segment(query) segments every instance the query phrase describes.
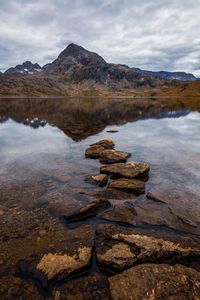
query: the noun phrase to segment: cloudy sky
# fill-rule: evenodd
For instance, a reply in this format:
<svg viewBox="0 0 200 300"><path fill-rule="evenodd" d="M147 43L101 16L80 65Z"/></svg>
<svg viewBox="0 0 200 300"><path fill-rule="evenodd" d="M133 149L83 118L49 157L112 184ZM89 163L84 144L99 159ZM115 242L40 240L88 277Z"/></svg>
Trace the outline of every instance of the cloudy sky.
<svg viewBox="0 0 200 300"><path fill-rule="evenodd" d="M109 62L126 64L148 70L184 70L200 76L200 0L76 0L0 0L0 67L1 71L27 60L43 65L55 59L58 55L69 43L74 42L101 55Z"/></svg>

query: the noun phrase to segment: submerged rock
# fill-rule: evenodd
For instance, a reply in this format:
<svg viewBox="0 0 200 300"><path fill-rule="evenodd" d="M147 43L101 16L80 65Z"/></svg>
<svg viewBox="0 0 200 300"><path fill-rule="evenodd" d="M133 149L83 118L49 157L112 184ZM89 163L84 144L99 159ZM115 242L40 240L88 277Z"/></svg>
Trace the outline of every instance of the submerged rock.
<svg viewBox="0 0 200 300"><path fill-rule="evenodd" d="M109 278L110 290L112 300L142 300L140 299L149 300L161 300L165 299L182 300L194 299L195 300L200 299L200 273L193 269L191 269L181 265L177 265L173 266L165 264L142 264L144 265L137 266L123 272L123 273L113 276Z"/></svg>
<svg viewBox="0 0 200 300"><path fill-rule="evenodd" d="M90 146L85 152L85 157L87 158L91 158L95 159L100 158L102 152L107 149L112 149L114 148L114 144L112 140L106 139L105 140L101 140L96 143L90 145Z"/></svg>
<svg viewBox="0 0 200 300"><path fill-rule="evenodd" d="M99 159L101 163L110 164L124 162L131 156L131 153L126 152L122 151L118 151L113 149L107 149L109 150L105 150L100 153L100 159Z"/></svg>
<svg viewBox="0 0 200 300"><path fill-rule="evenodd" d="M102 166L100 169L100 172L106 174L111 175L115 175L121 177L129 178L131 179L140 177L148 174L150 168L149 164L140 162L130 162L128 163L121 163L109 165Z"/></svg>
<svg viewBox="0 0 200 300"><path fill-rule="evenodd" d="M125 229L119 226L107 225L99 225L96 237L96 246L97 260L102 267L113 269L117 271L123 270L137 264L149 262L155 263L162 262L166 262L168 263L180 261L189 261L194 260L199 261L200 255L200 247L189 238L175 238L173 235L167 234L163 237L159 232L150 231L133 228L134 229Z"/></svg>
<svg viewBox="0 0 200 300"><path fill-rule="evenodd" d="M77 230L72 231L69 233L70 237L66 237L66 242L58 244L54 247L49 248L38 254L35 254L18 262L17 269L18 273L26 277L32 277L40 282L43 288L47 290L51 285L66 278L72 273L81 271L89 266L91 260L94 237L93 230L90 228L85 226L84 228Z"/></svg>
<svg viewBox="0 0 200 300"><path fill-rule="evenodd" d="M136 225L136 219L137 213L133 205L128 203L125 205L115 205L111 208L107 210L101 214L101 218L105 219L105 220L118 222L131 225Z"/></svg>
<svg viewBox="0 0 200 300"><path fill-rule="evenodd" d="M69 223L76 222L83 220L96 215L110 206L110 202L104 199L102 200L97 200L93 201L90 203L85 205L78 209L77 209L68 215L64 215L65 220Z"/></svg>
<svg viewBox="0 0 200 300"><path fill-rule="evenodd" d="M108 279L106 277L99 273L93 273L88 276L85 276L68 282L63 284L62 286L57 288L53 293L53 299L68 300L96 300L94 299L102 300L108 300L110 299L109 294Z"/></svg>
<svg viewBox="0 0 200 300"><path fill-rule="evenodd" d="M105 174L98 174L94 175L90 175L85 178L85 181L96 184L102 187L106 185L108 181L108 176Z"/></svg>
<svg viewBox="0 0 200 300"><path fill-rule="evenodd" d="M121 179L116 179L110 182L109 184L109 188L113 188L129 192L135 194L141 194L145 192L145 183L142 181L135 179L129 179L119 178Z"/></svg>

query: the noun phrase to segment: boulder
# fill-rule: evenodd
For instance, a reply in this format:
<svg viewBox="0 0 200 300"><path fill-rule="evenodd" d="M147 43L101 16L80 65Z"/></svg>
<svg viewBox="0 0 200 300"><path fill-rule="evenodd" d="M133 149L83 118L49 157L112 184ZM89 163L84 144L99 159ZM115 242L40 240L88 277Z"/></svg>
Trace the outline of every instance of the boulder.
<svg viewBox="0 0 200 300"><path fill-rule="evenodd" d="M110 204L108 200L102 199L104 200L96 200L91 202L75 210L69 214L68 215L64 215L65 220L69 223L76 222L92 217L96 215L110 206Z"/></svg>
<svg viewBox="0 0 200 300"><path fill-rule="evenodd" d="M126 162L126 161L131 155L131 153L126 152L122 151L118 151L113 149L109 149L102 151L100 154L100 159L99 159L101 163L107 164L111 164L116 163Z"/></svg>
<svg viewBox="0 0 200 300"><path fill-rule="evenodd" d="M108 181L108 176L105 174L98 174L94 175L90 175L85 178L85 181L96 184L102 187L106 185Z"/></svg>
<svg viewBox="0 0 200 300"><path fill-rule="evenodd" d="M195 270L181 265L177 265L173 266L166 264L141 264L143 265L136 266L117 275L113 276L109 278L110 290L112 300L142 300L140 299L149 300L164 300L162 299L171 300L177 300L200 299L200 273Z"/></svg>
<svg viewBox="0 0 200 300"><path fill-rule="evenodd" d="M109 165L102 166L100 169L100 172L105 174L118 176L119 177L123 177L132 179L134 178L138 178L148 174L150 168L149 164L141 162L130 162L128 163L121 163Z"/></svg>
<svg viewBox="0 0 200 300"><path fill-rule="evenodd" d="M135 179L129 179L119 178L121 179L116 179L110 182L109 184L109 188L113 188L118 189L120 190L129 192L135 194L141 194L145 192L145 183L142 181Z"/></svg>
<svg viewBox="0 0 200 300"><path fill-rule="evenodd" d="M109 294L108 279L104 276L101 274L96 272L86 276L77 279L71 280L70 281L65 283L61 286L56 288L56 289L53 293L53 299L72 300L92 300L96 299L101 300L108 300L110 299Z"/></svg>
<svg viewBox="0 0 200 300"><path fill-rule="evenodd" d="M129 268L137 264L146 263L146 262L159 263L163 262L166 263L187 262L198 263L200 256L200 244L186 236L176 236L171 233L165 233L153 230L151 231L146 229L132 228L126 229L120 226L108 225L99 225L96 232L96 236L95 240L97 260L102 268L119 271Z"/></svg>

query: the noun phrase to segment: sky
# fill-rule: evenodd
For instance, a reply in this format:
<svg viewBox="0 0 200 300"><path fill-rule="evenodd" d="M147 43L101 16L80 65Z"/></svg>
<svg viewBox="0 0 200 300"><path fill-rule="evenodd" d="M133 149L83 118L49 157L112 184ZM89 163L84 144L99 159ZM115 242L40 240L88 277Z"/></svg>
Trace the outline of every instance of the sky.
<svg viewBox="0 0 200 300"><path fill-rule="evenodd" d="M200 77L200 0L0 0L0 72L28 60L39 63L41 66L54 60L67 45L73 42L91 51L96 52L109 62L125 64L147 70L155 70L182 71L191 72Z"/></svg>

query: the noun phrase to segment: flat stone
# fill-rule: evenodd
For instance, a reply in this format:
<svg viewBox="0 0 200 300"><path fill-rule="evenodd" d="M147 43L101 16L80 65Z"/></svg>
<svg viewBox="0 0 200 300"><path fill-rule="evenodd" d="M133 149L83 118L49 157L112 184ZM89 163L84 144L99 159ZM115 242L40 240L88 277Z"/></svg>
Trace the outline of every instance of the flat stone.
<svg viewBox="0 0 200 300"><path fill-rule="evenodd" d="M148 300L157 300L170 299L177 300L200 299L200 273L195 270L181 265L177 265L173 266L165 264L141 264L143 265L136 266L117 275L113 276L109 278L110 290L112 300L139 300L143 299Z"/></svg>
<svg viewBox="0 0 200 300"><path fill-rule="evenodd" d="M106 190L98 191L92 196L98 199L115 200L123 200L121 201L127 200L131 200L135 198L136 197L132 194L119 190L113 188L107 188Z"/></svg>
<svg viewBox="0 0 200 300"><path fill-rule="evenodd" d="M94 233L92 228L85 227L84 229L77 229L81 232L76 231L78 230L71 231L70 238L66 237L66 241L56 245L55 247L51 247L38 254L34 254L29 257L19 261L17 265L17 270L18 274L27 277L31 277L36 280L40 281L41 284L44 289L49 289L53 284L63 280L75 272L80 272L84 269L88 268L90 264L92 253L92 249L94 241Z"/></svg>
<svg viewBox="0 0 200 300"><path fill-rule="evenodd" d="M112 207L101 214L101 218L105 219L105 220L117 222L132 225L136 225L136 219L137 213L133 205L128 203L125 205L113 205Z"/></svg>
<svg viewBox="0 0 200 300"><path fill-rule="evenodd" d="M100 157L102 152L107 149L112 149L114 148L114 144L112 140L106 139L102 140L101 140L96 143L90 145L90 146L85 152L85 157L87 158L91 158L96 159Z"/></svg>
<svg viewBox="0 0 200 300"><path fill-rule="evenodd" d="M53 293L53 299L57 299L61 300L92 300L96 299L101 300L108 300L110 299L109 294L108 279L106 277L99 273L93 273L88 276L85 276L68 282L63 284L62 286L57 288Z"/></svg>
<svg viewBox="0 0 200 300"><path fill-rule="evenodd" d="M100 153L100 159L99 159L101 163L110 164L124 162L131 156L131 153L126 152L122 151L118 151L113 149L107 149L109 150L105 150Z"/></svg>
<svg viewBox="0 0 200 300"><path fill-rule="evenodd" d="M162 236L163 232L150 231L136 228L130 229L124 229L123 227L111 225L99 225L99 226L96 232L96 236L95 240L97 259L102 268L110 268L111 270L120 271L138 264L149 262L156 263L160 262L171 263L186 261L191 262L199 262L200 252L200 245L194 241L189 237L178 237L168 233Z"/></svg>
<svg viewBox="0 0 200 300"><path fill-rule="evenodd" d="M64 215L65 220L69 223L76 222L89 218L96 215L110 206L110 202L104 199L102 200L97 200L93 201L90 203L83 206L78 209L74 210L73 212L68 215Z"/></svg>
<svg viewBox="0 0 200 300"><path fill-rule="evenodd" d="M169 203L169 196L159 190L154 188L155 189L153 189L149 192L148 192L146 196L147 198L152 200L156 202L165 203Z"/></svg>
<svg viewBox="0 0 200 300"><path fill-rule="evenodd" d="M110 139L105 139L101 140L97 142L90 145L91 147L96 146L102 146L107 149L113 149L115 145L113 141Z"/></svg>
<svg viewBox="0 0 200 300"><path fill-rule="evenodd" d="M119 178L121 179L116 179L110 182L109 184L109 188L113 188L129 192L135 194L141 194L145 192L145 183L142 181L135 179L129 179Z"/></svg>
<svg viewBox="0 0 200 300"><path fill-rule="evenodd" d="M100 169L100 172L106 174L111 175L115 175L121 177L129 178L131 179L141 177L148 174L150 168L149 164L141 162L130 162L128 163L121 163L109 165L102 166Z"/></svg>
<svg viewBox="0 0 200 300"><path fill-rule="evenodd" d="M108 176L105 174L98 174L94 175L90 175L85 178L85 181L96 184L102 187L106 185L108 181Z"/></svg>

